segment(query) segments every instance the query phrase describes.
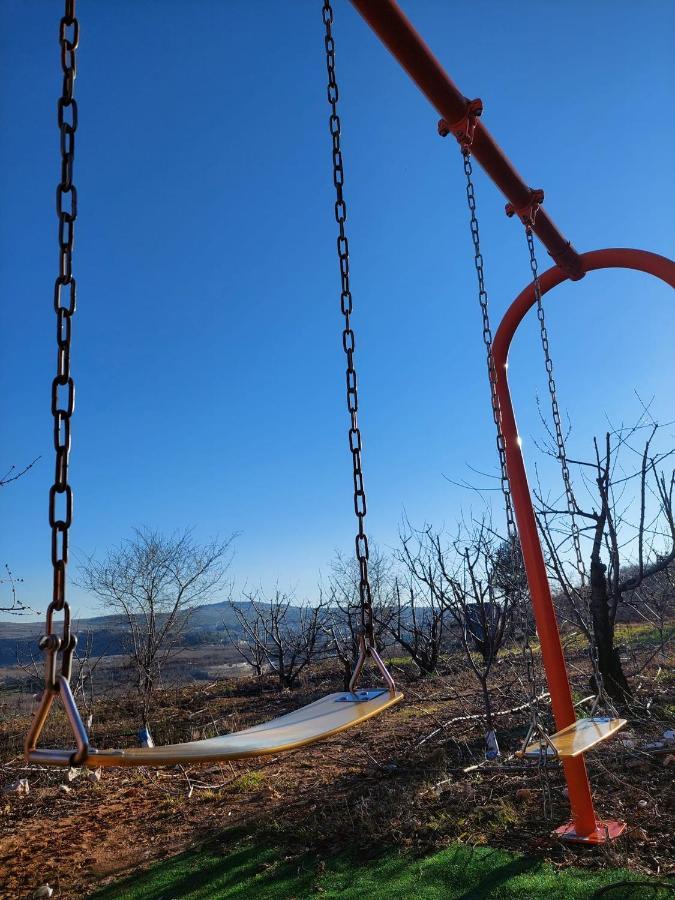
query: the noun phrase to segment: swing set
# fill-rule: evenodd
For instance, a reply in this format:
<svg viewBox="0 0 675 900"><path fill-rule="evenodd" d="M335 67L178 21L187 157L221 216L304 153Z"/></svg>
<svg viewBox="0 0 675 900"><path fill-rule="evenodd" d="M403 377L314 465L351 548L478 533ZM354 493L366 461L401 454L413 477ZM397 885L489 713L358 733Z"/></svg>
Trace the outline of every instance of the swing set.
<svg viewBox="0 0 675 900"><path fill-rule="evenodd" d="M479 99L468 100L453 83L394 0L351 0L353 5L441 115L439 134L457 138L464 166L478 290L509 540L514 561L522 553L557 732L548 736L539 721L535 689L530 692L531 725L520 756L541 766L553 757L561 760L569 792L572 821L555 830L562 839L594 844L614 839L625 830L625 823L597 819L583 754L612 735L626 723L616 715L604 691L596 657L592 656L597 697L590 716L577 720L508 385L507 362L509 347L520 322L533 306L537 307L560 465L573 526L573 540L582 586L586 581L548 339L542 297L565 280L577 281L591 271L606 268L627 268L645 272L675 287L675 263L661 256L641 250L611 249L578 254L543 209L544 191L528 188L480 120L484 105ZM74 90L79 29L74 0L66 0L59 33L63 86L57 112L60 135L61 177L57 189L59 268L54 295L57 329L57 372L52 384L55 457L55 478L49 494L49 520L52 533L53 592L40 645L45 657L45 686L24 745L28 762L51 766L156 766L232 760L288 751L320 741L383 712L403 699L375 645L370 581L361 431L357 420L358 400L342 152L331 0L323 0L324 42L327 68L338 253L349 425L348 438L352 462L361 620L358 658L348 691L332 694L291 713L239 732L170 746L104 750L92 748L69 684L75 645L66 593L66 570L73 501L68 472L75 390L70 367L71 326L77 300L72 258L77 199L73 170L78 113ZM507 198L506 214L517 217L524 226L533 278L506 313L492 341L471 160L475 159ZM60 698L74 735L76 749L41 749L37 744L55 698ZM385 684L380 690L357 688L366 660L372 659ZM536 234L556 264L539 276L534 243ZM525 628L525 652L528 675L535 664ZM595 708L604 701L612 716L595 716ZM57 613L64 615L59 635L54 620Z"/></svg>

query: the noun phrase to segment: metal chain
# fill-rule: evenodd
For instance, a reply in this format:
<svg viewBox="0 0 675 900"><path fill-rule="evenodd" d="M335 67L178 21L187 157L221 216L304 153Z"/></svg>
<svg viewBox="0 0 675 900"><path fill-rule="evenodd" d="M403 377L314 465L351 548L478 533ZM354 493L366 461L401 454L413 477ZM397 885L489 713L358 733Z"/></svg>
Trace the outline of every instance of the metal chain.
<svg viewBox="0 0 675 900"><path fill-rule="evenodd" d="M73 94L76 75L76 51L79 41L79 23L75 15L75 0L65 0L65 15L60 20L59 37L61 66L63 74L62 90L57 107L57 118L60 135L61 174L56 193L56 208L58 219L59 269L55 284L54 305L56 316L57 361L56 375L52 382L51 407L54 422L55 478L49 493L49 522L51 529L51 554L53 569L53 594L47 617L47 638L51 639L52 612L64 611L63 635L59 643L63 654L63 673L68 678L76 638L70 633L68 607L66 600L66 568L68 560L68 537L73 511L73 493L68 481L68 470L71 441L71 419L74 410L75 396L74 380L71 374L71 322L76 306L76 282L72 270L74 226L77 216L77 192L73 180L75 138L78 122L78 107Z"/></svg>
<svg viewBox="0 0 675 900"><path fill-rule="evenodd" d="M481 309L484 341L491 396L492 410L497 435L496 440L500 469L500 485L504 501L508 536L512 546L516 546L518 541L509 481L507 474L505 444L501 424L501 413L496 388L496 372L492 351L493 338L489 316L489 303L484 274L484 262L480 246L479 226L476 211L476 202L471 159L469 153L463 153L463 159L467 185L466 189L467 201L470 213L470 223L471 235L474 248L474 263L477 275L479 304Z"/></svg>
<svg viewBox="0 0 675 900"><path fill-rule="evenodd" d="M577 564L581 580L582 588L586 586L587 575L580 544L580 531L575 517L576 505L566 451L566 446L557 396L557 392L546 324L532 228L527 225L526 234L532 275L537 307L537 316L539 321L541 342L544 354L551 408L558 454L566 496L567 507L571 517L573 542Z"/></svg>
<svg viewBox="0 0 675 900"><path fill-rule="evenodd" d="M589 654L592 666L597 695L591 715L599 702L603 701L613 714L618 714L604 687L604 680L600 669L593 617L587 589L588 578L580 542L580 531L576 518L576 504L567 457L566 444L558 402L556 385L543 304L532 226L528 224L525 229L537 309L537 315L540 325L540 337L545 360L552 417L554 425L558 455L566 496L566 503L571 521L571 530L577 568L581 581L581 591L577 593L580 599L586 605L590 637L589 646Z"/></svg>
<svg viewBox="0 0 675 900"><path fill-rule="evenodd" d="M350 285L349 248L345 226L348 211L344 197L344 173L341 146L341 124L337 109L339 94L335 71L335 44L332 32L334 18L330 0L324 0L322 15L325 28L324 40L328 79L327 96L331 111L329 122L332 145L333 180L336 196L334 211L339 230L337 244L341 284L341 310L344 317L342 344L347 363L346 374L347 402L350 424L348 435L353 464L354 508L358 523L358 530L355 540L356 557L359 565L359 587L362 629L370 646L374 646L374 636L372 598L368 567L369 553L368 541L365 529L365 520L367 508L362 465L362 440L357 418L358 408L357 377L354 358L355 350L355 336L351 323L353 304Z"/></svg>
<svg viewBox="0 0 675 900"><path fill-rule="evenodd" d="M480 245L480 236L472 166L470 154L465 147L463 154L467 201L470 214L470 228L474 251L474 261L478 286L478 298L482 316L483 334L490 388L493 418L496 429L496 439L500 469L500 485L504 501L508 537L511 550L511 557L514 575L521 566L521 555L506 464L505 442L502 429L501 412L496 387L497 376L492 349L493 339L489 315L489 299L485 283L484 262ZM518 590L518 601L517 606L523 638L522 652L529 690L528 701L531 721L528 736L535 734L539 736L540 750L538 761L542 792L544 817L551 818L551 795L547 766L548 760L547 745L539 716L537 672L529 635L530 629L522 591Z"/></svg>

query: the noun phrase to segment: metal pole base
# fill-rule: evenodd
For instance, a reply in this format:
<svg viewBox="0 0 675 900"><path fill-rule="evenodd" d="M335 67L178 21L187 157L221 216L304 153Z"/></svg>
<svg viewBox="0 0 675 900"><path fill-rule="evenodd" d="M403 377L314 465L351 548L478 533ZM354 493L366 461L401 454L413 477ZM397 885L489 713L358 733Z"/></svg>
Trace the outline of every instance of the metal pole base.
<svg viewBox="0 0 675 900"><path fill-rule="evenodd" d="M626 823L613 820L598 820L594 831L587 835L578 835L575 830L573 821L554 830L553 834L567 842L595 845L607 843L615 840L625 832L626 828Z"/></svg>

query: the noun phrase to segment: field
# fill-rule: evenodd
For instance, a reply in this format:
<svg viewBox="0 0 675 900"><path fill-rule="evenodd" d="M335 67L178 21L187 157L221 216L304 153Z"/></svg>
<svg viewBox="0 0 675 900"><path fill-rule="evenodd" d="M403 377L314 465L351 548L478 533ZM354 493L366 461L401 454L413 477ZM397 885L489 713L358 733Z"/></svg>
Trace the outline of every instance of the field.
<svg viewBox="0 0 675 900"><path fill-rule="evenodd" d="M664 897L675 851L672 787L675 755L648 748L672 725L675 696L671 660L653 659L637 680L633 718L622 736L587 756L598 812L628 821L628 832L617 844L596 849L567 846L550 836L553 827L567 820L568 808L560 766L553 761L544 769L512 757L527 727L527 712L508 713L497 718L502 760L484 761L482 724L467 713L480 708L477 687L460 656L445 658L439 677L420 679L405 657L394 660L395 675L406 696L404 703L360 728L296 753L199 769L105 770L99 779L25 766L20 751L26 713L6 713L2 725L2 783L6 786L27 777L30 793L5 792L2 802L1 897L30 897L39 885L50 883L59 899L87 896L114 897L355 897L366 892L373 897L531 897L540 892L555 897L591 897L613 884L602 896L660 896L644 887L622 884L629 878L655 885ZM335 663L314 667L296 692L280 692L249 677L219 679L161 691L153 728L157 743L212 736L277 716L341 686ZM93 744L133 745L138 722L134 702L119 695L98 699L92 730ZM498 711L509 710L523 703L523 692L506 655L496 669L492 691ZM576 696L583 697L587 679L582 654L571 657ZM51 721L46 742L68 741L64 720ZM545 782L550 792L549 819L541 808ZM650 653L638 641L635 652L636 665Z"/></svg>

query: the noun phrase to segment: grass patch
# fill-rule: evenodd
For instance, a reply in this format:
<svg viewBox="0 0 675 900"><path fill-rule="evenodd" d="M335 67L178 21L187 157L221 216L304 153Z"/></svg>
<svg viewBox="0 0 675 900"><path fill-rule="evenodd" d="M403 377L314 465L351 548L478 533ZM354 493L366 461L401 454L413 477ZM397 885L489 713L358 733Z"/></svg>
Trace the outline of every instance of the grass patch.
<svg viewBox="0 0 675 900"><path fill-rule="evenodd" d="M258 790L264 782L264 775L260 772L249 772L241 775L232 783L233 789L244 792Z"/></svg>
<svg viewBox="0 0 675 900"><path fill-rule="evenodd" d="M359 900L366 897L376 900L440 900L477 900L481 898L519 898L525 900L544 895L549 900L589 900L603 888L602 896L608 900L649 896L650 900L673 897L668 888L646 887L644 882L624 870L589 871L570 868L560 870L540 860L488 848L457 845L422 859L390 852L371 858L342 853L319 861L314 853L291 860L280 849L261 845L245 837L222 847L183 854L160 864L148 871L93 895L96 900L154 900L177 898L184 900L223 900L230 898L255 898L259 900L299 900L315 896Z"/></svg>
<svg viewBox="0 0 675 900"><path fill-rule="evenodd" d="M621 623L616 625L615 630L615 644L625 643L631 645L654 647L658 646L661 641L661 634L658 628L650 623L642 623L638 624L630 623ZM664 625L663 636L664 642L671 640L675 634L675 623L669 622Z"/></svg>

